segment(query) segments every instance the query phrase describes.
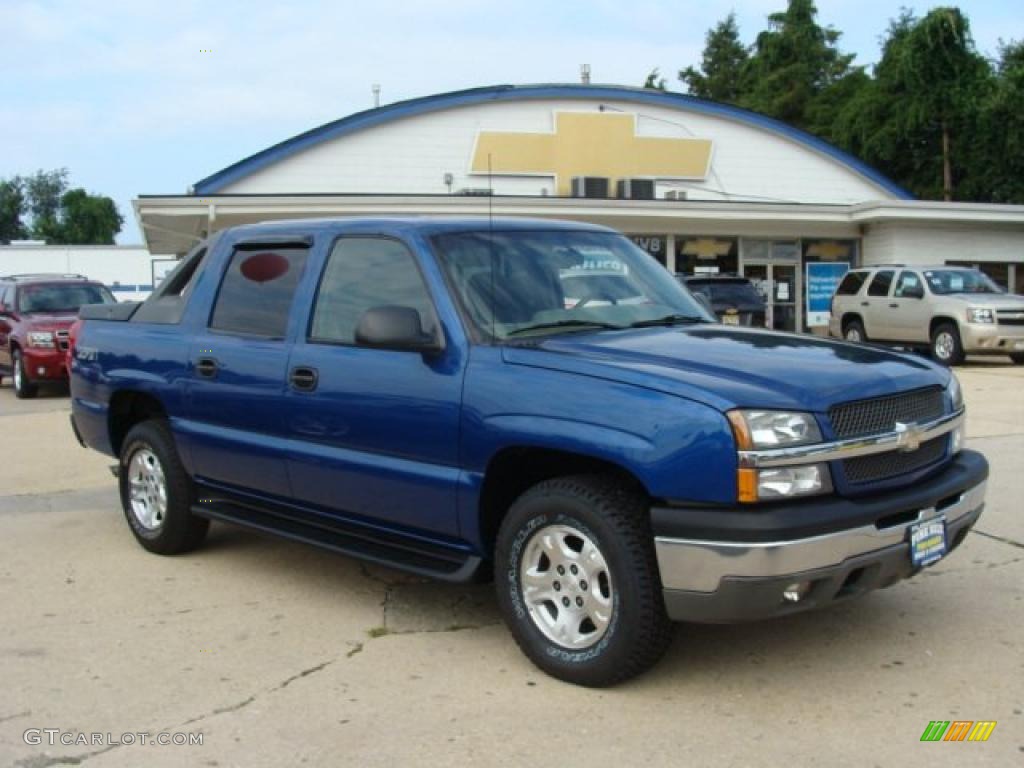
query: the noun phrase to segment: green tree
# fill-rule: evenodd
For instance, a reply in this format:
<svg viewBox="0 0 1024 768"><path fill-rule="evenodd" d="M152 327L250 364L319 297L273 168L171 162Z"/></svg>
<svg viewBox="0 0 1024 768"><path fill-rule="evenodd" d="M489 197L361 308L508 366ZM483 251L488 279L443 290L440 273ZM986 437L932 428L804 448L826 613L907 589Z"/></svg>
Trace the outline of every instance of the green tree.
<svg viewBox="0 0 1024 768"><path fill-rule="evenodd" d="M958 8L934 8L909 31L903 53L899 60L899 74L908 87L907 99L903 106L906 120L911 128L932 123L938 123L941 146L943 199L953 200L954 187L953 172L953 137L962 138L970 129L990 83L991 70L988 63L975 49L967 19Z"/></svg>
<svg viewBox="0 0 1024 768"><path fill-rule="evenodd" d="M1013 42L1000 45L1000 55L994 84L980 110L979 125L968 147L971 154L970 168L973 172L960 187L960 194L967 199L1004 203L1024 204L1024 76L1024 42Z"/></svg>
<svg viewBox="0 0 1024 768"><path fill-rule="evenodd" d="M769 28L758 35L752 53L743 71L743 81L747 86L738 99L740 105L781 120L795 126L820 133L830 134L833 117L824 113L815 103L823 99L827 103L841 100L845 92L855 90L864 82L856 67L851 66L855 55L841 53L837 47L841 33L833 28L820 26L816 21L817 10L813 0L789 0L786 11L769 15ZM842 81L852 75L856 79L848 84Z"/></svg>
<svg viewBox="0 0 1024 768"><path fill-rule="evenodd" d="M979 135L981 116L994 84L990 65L975 51L966 17L956 8L935 8L920 20L907 10L891 22L872 81L843 106L834 125L833 137L840 145L878 167L920 197L953 199L957 181L963 182L965 194L985 200L986 170L975 145Z"/></svg>
<svg viewBox="0 0 1024 768"><path fill-rule="evenodd" d="M0 180L0 242L8 242L15 239L20 239L27 236L27 230L22 220L25 203L24 195L22 189L22 180L16 176L8 180Z"/></svg>
<svg viewBox="0 0 1024 768"><path fill-rule="evenodd" d="M124 221L111 197L88 194L83 188L68 189L68 170L63 168L51 171L39 171L28 177L14 177L8 180L0 180L0 241L30 236L54 244L112 244Z"/></svg>
<svg viewBox="0 0 1024 768"><path fill-rule="evenodd" d="M743 94L744 72L749 57L747 49L740 41L739 31L734 12L730 14L707 33L700 68L688 67L680 71L678 77L686 86L689 94L702 98L729 103L736 103Z"/></svg>
<svg viewBox="0 0 1024 768"><path fill-rule="evenodd" d="M666 90L666 82L665 78L660 76L659 68L654 68L648 75L643 87L649 89L664 91Z"/></svg>
<svg viewBox="0 0 1024 768"><path fill-rule="evenodd" d="M59 237L60 224L58 218L60 210L61 198L68 186L68 169L62 168L50 171L39 170L34 174L23 179L24 188L27 205L27 212L31 218L32 226L32 237L43 240L52 240Z"/></svg>
<svg viewBox="0 0 1024 768"><path fill-rule="evenodd" d="M73 244L112 244L123 223L123 219L119 213L113 200L108 197L88 194L84 189L77 188L66 192L60 199L60 219L59 242Z"/></svg>

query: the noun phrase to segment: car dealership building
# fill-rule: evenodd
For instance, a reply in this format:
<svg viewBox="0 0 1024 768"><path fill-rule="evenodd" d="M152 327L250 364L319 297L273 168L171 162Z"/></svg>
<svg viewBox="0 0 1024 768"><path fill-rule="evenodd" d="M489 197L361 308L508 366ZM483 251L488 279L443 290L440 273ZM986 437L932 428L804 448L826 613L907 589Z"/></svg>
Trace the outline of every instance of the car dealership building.
<svg viewBox="0 0 1024 768"><path fill-rule="evenodd" d="M875 169L811 135L752 112L673 93L605 85L492 86L420 98L367 110L319 127L250 156L199 181L185 195L142 195L134 209L151 254L182 254L205 235L236 224L283 218L385 215L508 215L573 219L607 225L621 230L673 272L744 273L769 297L769 325L792 330L808 330L807 298L822 295L836 269L818 270L815 264L950 263L978 265L1003 286L1024 294L1024 207L917 201Z"/></svg>

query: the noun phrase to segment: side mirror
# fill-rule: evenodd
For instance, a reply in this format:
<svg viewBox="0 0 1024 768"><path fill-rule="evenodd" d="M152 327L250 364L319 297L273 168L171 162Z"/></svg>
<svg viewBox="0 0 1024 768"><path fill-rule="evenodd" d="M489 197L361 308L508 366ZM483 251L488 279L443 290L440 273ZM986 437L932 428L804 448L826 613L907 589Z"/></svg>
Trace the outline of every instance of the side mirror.
<svg viewBox="0 0 1024 768"><path fill-rule="evenodd" d="M411 307L397 306L382 306L372 308L363 313L355 331L355 340L358 345L376 348L419 352L426 355L440 353L444 348L443 340L436 334L428 334L423 329L420 313Z"/></svg>

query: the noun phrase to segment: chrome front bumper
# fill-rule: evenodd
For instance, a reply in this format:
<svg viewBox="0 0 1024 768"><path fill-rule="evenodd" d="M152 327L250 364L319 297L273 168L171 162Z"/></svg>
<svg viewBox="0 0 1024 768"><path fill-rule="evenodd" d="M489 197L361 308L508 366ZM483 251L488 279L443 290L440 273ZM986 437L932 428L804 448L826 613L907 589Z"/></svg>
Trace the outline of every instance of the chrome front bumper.
<svg viewBox="0 0 1024 768"><path fill-rule="evenodd" d="M961 342L964 350L967 354L992 353L1008 354L1013 353L1024 353L1024 326L1014 326L1003 324L992 324L960 323Z"/></svg>
<svg viewBox="0 0 1024 768"><path fill-rule="evenodd" d="M740 578L769 579L840 566L848 560L905 544L909 525L942 514L952 532L960 523L981 509L984 503L987 482L983 481L938 508L934 506L919 510L914 518L886 528L869 525L803 539L763 542L734 542L655 537L655 549L664 589L708 593L716 592L725 579Z"/></svg>

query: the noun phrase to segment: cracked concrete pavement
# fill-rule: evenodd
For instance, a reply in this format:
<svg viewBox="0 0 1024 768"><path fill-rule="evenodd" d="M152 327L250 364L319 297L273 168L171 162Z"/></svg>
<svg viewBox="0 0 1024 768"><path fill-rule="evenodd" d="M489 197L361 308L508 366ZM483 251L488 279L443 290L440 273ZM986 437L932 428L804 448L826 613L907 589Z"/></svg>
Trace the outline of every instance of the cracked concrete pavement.
<svg viewBox="0 0 1024 768"><path fill-rule="evenodd" d="M1019 765L1024 753L1024 517L1021 513L1024 490L1024 368L981 360L959 370L969 407L969 445L986 453L993 467L987 510L961 549L914 580L833 609L738 628L682 625L665 660L649 674L613 690L593 691L565 685L542 675L521 655L499 619L490 585L439 585L294 544L215 524L204 548L184 557L159 558L138 548L121 516L106 458L79 448L68 431L66 398L16 402L7 381L0 390L0 424L5 456L0 469L0 764L28 768L83 764L92 767L152 765L234 766L448 764L513 765L548 762L591 765L909 765ZM88 733L202 732L202 746L29 745L22 738L28 727ZM998 724L986 744L920 744L919 739L929 719L997 720Z"/></svg>

